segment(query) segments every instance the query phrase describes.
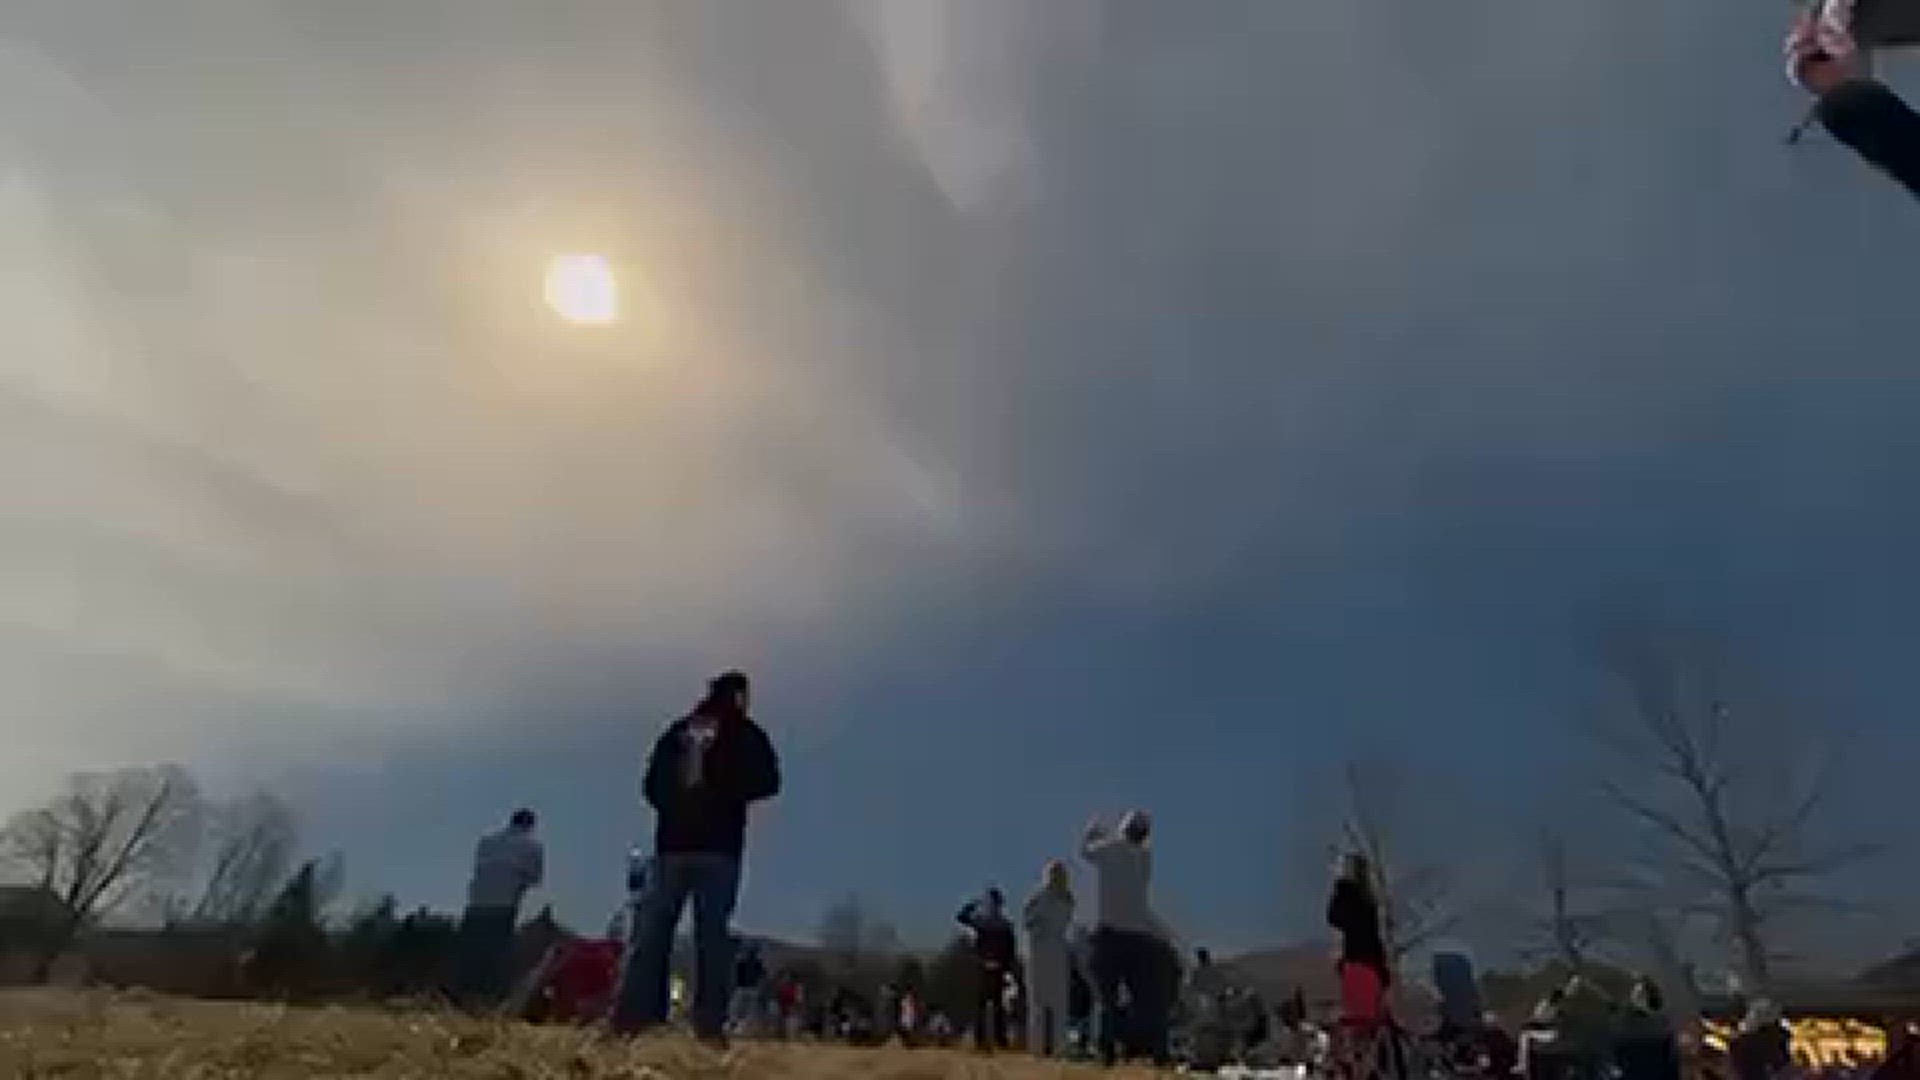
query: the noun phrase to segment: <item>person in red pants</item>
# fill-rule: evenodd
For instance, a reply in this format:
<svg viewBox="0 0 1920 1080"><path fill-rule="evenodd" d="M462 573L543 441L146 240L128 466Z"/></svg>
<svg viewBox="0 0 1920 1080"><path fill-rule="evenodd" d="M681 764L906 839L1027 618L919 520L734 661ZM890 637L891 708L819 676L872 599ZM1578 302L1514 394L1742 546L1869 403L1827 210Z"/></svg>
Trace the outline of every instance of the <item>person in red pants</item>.
<svg viewBox="0 0 1920 1080"><path fill-rule="evenodd" d="M1327 922L1338 934L1340 941L1339 969L1343 1023L1370 1030L1386 1021L1387 995L1391 982L1391 970L1381 926L1381 911L1373 885L1372 869L1365 856L1355 852L1345 857L1328 903Z"/></svg>

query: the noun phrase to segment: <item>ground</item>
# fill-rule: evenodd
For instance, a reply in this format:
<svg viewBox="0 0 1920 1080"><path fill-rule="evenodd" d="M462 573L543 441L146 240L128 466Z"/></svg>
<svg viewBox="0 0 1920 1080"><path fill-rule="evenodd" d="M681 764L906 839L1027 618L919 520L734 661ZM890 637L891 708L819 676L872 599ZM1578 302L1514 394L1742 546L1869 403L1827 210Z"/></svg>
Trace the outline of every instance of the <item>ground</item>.
<svg viewBox="0 0 1920 1080"><path fill-rule="evenodd" d="M843 1047L745 1044L720 1054L675 1037L621 1042L581 1029L476 1021L441 1011L290 1007L187 1001L137 993L0 991L0 1077L15 1080L155 1078L170 1080L269 1080L371 1078L386 1080L696 1080L700 1078L767 1078L771 1080L1086 1080L1148 1080L1147 1072L1098 1072L1010 1056L991 1059L958 1052L849 1049Z"/></svg>

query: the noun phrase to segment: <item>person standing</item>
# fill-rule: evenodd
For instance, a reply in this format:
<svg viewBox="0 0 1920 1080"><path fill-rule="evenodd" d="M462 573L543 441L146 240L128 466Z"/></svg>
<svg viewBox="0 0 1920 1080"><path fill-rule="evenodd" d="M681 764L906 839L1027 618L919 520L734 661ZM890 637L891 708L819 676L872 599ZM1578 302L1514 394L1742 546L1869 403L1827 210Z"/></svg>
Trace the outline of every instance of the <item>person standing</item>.
<svg viewBox="0 0 1920 1080"><path fill-rule="evenodd" d="M791 1039L798 1037L803 1001L803 989L796 976L790 973L784 973L777 984L776 997L778 1038Z"/></svg>
<svg viewBox="0 0 1920 1080"><path fill-rule="evenodd" d="M922 1025L923 1008L919 992L912 988L908 988L901 995L896 1022L896 1030L904 1047L911 1048L917 1045Z"/></svg>
<svg viewBox="0 0 1920 1080"><path fill-rule="evenodd" d="M975 1021L975 1037L978 1048L984 1051L1006 1049L1009 1045L1006 989L1017 968L1017 942L1014 930L1006 915L1004 894L996 887L989 887L983 900L970 901L959 912L956 920L971 931L977 974Z"/></svg>
<svg viewBox="0 0 1920 1080"><path fill-rule="evenodd" d="M1345 858L1329 899L1327 922L1341 936L1339 968L1343 1025L1371 1030L1386 1019L1386 993L1392 981L1369 860L1363 854L1351 853Z"/></svg>
<svg viewBox="0 0 1920 1080"><path fill-rule="evenodd" d="M1790 1033L1782 1019L1779 1009L1768 1000L1756 1000L1750 1004L1729 1048L1729 1054L1736 1080L1772 1080L1786 1073L1792 1065Z"/></svg>
<svg viewBox="0 0 1920 1080"><path fill-rule="evenodd" d="M1612 1056L1613 1062L1621 1080L1680 1080L1684 1072L1678 1039L1665 1008L1664 997L1653 980L1643 975L1636 978L1626 1007L1616 1019Z"/></svg>
<svg viewBox="0 0 1920 1080"><path fill-rule="evenodd" d="M1171 1062L1168 1027L1175 987L1170 980L1168 956L1172 936L1151 908L1151 820L1144 811L1132 811L1121 820L1117 836L1098 818L1089 824L1082 846L1082 856L1096 869L1098 909L1092 944L1098 1035L1102 1059L1110 1065L1118 1059L1123 1043L1129 1051L1151 1057L1157 1065ZM1121 1005L1123 991L1127 1000L1124 1014Z"/></svg>
<svg viewBox="0 0 1920 1080"><path fill-rule="evenodd" d="M750 1035L756 1033L760 1022L765 1014L764 993L767 972L758 943L736 940L734 947L736 956L733 974L732 1019L737 1029Z"/></svg>
<svg viewBox="0 0 1920 1080"><path fill-rule="evenodd" d="M1025 903L1022 922L1028 935L1027 1050L1039 1056L1059 1056L1065 1052L1069 1013L1072 963L1067 939L1076 907L1066 864L1056 860L1046 863L1039 888Z"/></svg>
<svg viewBox="0 0 1920 1080"><path fill-rule="evenodd" d="M898 1020L903 992L894 982L888 981L880 986L873 1014L873 1032L875 1045L886 1045L898 1031Z"/></svg>
<svg viewBox="0 0 1920 1080"><path fill-rule="evenodd" d="M777 795L782 784L778 760L770 739L749 714L750 684L747 676L735 670L713 679L706 696L690 715L672 724L658 739L649 758L643 784L644 796L656 813L655 853L636 910L612 1021L615 1031L631 1034L665 1022L668 1016L668 982L673 940L684 908L692 902L696 953L695 995L691 1012L696 1035L710 1042L723 1041L733 971L730 921L740 888L748 806Z"/></svg>
<svg viewBox="0 0 1920 1080"><path fill-rule="evenodd" d="M537 820L533 810L522 808L513 812L505 829L483 836L476 847L467 901L459 931L460 957L456 996L470 1008L491 1008L505 997L511 982L512 953L519 906L525 894L542 883L544 872L544 850L535 833Z"/></svg>
<svg viewBox="0 0 1920 1080"><path fill-rule="evenodd" d="M1188 977L1181 1005L1191 1037L1196 1067L1213 1070L1231 1059L1234 1050L1230 1019L1228 1015L1228 988L1223 973L1215 967L1210 950L1203 947L1195 950L1193 967Z"/></svg>

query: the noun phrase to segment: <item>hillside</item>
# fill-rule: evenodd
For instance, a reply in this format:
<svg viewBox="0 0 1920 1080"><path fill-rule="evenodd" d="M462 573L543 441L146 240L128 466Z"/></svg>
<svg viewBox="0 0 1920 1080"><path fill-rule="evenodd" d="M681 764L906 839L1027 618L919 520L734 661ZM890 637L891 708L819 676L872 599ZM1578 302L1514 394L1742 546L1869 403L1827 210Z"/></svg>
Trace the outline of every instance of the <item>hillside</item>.
<svg viewBox="0 0 1920 1080"><path fill-rule="evenodd" d="M1221 962L1220 966L1234 981L1257 990L1267 1001L1276 1003L1291 996L1297 989L1303 994L1310 1008L1324 1009L1333 1007L1338 1002L1338 986L1334 955L1330 947L1322 942L1266 948L1244 953Z"/></svg>

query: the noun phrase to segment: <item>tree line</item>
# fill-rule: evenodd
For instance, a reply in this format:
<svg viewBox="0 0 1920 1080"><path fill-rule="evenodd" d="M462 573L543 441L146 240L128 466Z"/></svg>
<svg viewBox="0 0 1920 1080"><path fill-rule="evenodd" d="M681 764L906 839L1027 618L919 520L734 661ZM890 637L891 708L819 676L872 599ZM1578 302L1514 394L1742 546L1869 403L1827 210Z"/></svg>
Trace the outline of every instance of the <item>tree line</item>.
<svg viewBox="0 0 1920 1080"><path fill-rule="evenodd" d="M0 829L0 866L15 902L0 909L0 956L23 956L35 981L46 981L60 958L74 952L86 934L119 924L160 928L146 937L158 966L179 965L185 952L198 962L214 957L224 970L203 973L204 990L289 995L363 991L389 995L438 991L456 939L455 918L423 908L404 914L388 895L337 921L330 917L344 878L339 856L301 858L297 818L284 799L262 790L226 800L207 797L186 768L164 765L75 774L51 799L14 814Z"/></svg>
<svg viewBox="0 0 1920 1080"><path fill-rule="evenodd" d="M1596 770L1588 813L1606 817L1628 846L1596 855L1551 826L1516 845L1534 861L1534 900L1519 943L1527 955L1577 970L1600 956L1661 968L1667 983L1699 961L1732 969L1748 992L1770 993L1795 954L1802 926L1846 907L1832 887L1835 877L1875 857L1875 844L1845 836L1829 811L1837 780L1823 720L1799 716L1743 678L1711 637L1633 625L1597 635L1594 649L1607 689L1581 719ZM0 919L0 951L27 943L41 975L88 930L120 917L243 940L256 982L285 986L329 969L358 968L358 980L391 992L423 988L455 932L452 918L422 910L403 915L391 897L372 903L330 930L325 915L339 887L339 859L300 861L296 817L282 799L265 792L211 800L179 766L155 766L76 775L50 800L17 813L0 830L0 879L30 887L50 901L27 928ZM1355 765L1346 772L1338 846L1366 853L1377 875L1389 945L1396 961L1421 952L1459 928L1464 907L1446 847L1416 842L1405 824L1429 808L1405 805L1392 774ZM927 963L901 947L894 930L853 898L830 909L819 928L821 981L865 994L888 982L963 1002L964 945L954 941Z"/></svg>

